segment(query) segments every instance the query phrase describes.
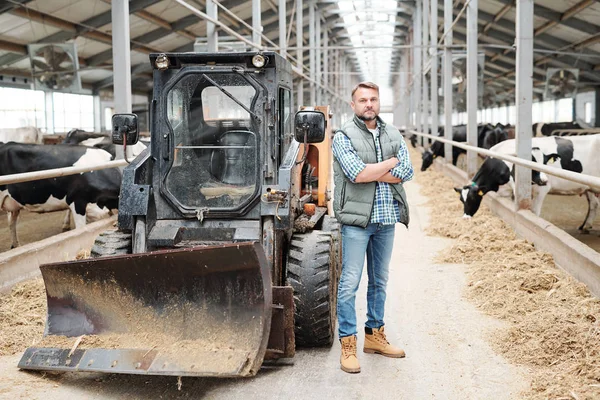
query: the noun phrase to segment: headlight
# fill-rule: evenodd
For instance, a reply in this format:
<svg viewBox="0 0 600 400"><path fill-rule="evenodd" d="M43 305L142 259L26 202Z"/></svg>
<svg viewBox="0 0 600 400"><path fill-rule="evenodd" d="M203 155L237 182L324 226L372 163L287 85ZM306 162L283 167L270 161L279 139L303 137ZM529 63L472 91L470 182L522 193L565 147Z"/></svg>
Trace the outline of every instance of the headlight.
<svg viewBox="0 0 600 400"><path fill-rule="evenodd" d="M162 71L168 69L170 63L168 57L164 54L160 54L156 59L155 64L156 68L157 68Z"/></svg>
<svg viewBox="0 0 600 400"><path fill-rule="evenodd" d="M259 54L256 55L252 57L252 64L257 68L263 68L266 63L266 59L263 55Z"/></svg>

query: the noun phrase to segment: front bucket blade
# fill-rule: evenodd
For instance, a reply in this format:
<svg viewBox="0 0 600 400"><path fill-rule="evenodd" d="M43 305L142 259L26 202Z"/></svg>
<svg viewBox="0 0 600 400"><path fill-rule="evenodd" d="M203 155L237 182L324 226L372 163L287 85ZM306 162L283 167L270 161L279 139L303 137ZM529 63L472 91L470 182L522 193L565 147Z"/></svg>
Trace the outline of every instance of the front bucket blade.
<svg viewBox="0 0 600 400"><path fill-rule="evenodd" d="M44 338L39 347L28 348L18 364L19 368L60 371L91 371L138 374L233 377L254 375L261 366L266 349L271 323L272 290L268 265L261 245L257 243L238 243L219 246L189 248L44 265L40 267L47 291L48 313Z"/></svg>

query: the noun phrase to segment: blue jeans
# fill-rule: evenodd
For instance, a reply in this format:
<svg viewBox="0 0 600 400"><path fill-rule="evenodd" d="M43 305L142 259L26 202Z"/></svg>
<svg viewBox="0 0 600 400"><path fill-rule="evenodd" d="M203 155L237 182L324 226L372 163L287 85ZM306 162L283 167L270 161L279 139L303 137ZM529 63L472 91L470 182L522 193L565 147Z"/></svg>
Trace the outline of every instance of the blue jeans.
<svg viewBox="0 0 600 400"><path fill-rule="evenodd" d="M357 334L355 300L363 269L366 253L367 261L368 286L367 295L367 316L366 327L373 328L379 328L384 325L384 314L386 295L386 289L389 273L389 264L392 252L395 230L395 225L385 225L371 222L366 228L348 225L342 225L342 272L339 284L337 302L338 332L340 338Z"/></svg>

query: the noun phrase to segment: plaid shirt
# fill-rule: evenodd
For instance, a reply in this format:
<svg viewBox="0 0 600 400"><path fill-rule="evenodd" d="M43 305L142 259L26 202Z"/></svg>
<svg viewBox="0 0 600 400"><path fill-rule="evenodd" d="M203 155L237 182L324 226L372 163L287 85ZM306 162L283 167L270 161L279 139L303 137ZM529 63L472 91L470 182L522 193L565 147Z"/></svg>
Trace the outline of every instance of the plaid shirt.
<svg viewBox="0 0 600 400"><path fill-rule="evenodd" d="M394 224L400 221L400 215L399 204L393 197L391 189L389 184L384 182L377 182L374 204L370 220L370 223ZM353 147L350 139L344 133L339 132L335 134L332 146L333 153L340 165L345 175L354 183L358 175L366 166ZM400 148L397 155L399 162L397 166L390 170L391 175L405 182L413 178L414 173L405 142L402 139ZM383 161L379 138L380 124L378 123L375 132L371 131L374 137L378 163Z"/></svg>

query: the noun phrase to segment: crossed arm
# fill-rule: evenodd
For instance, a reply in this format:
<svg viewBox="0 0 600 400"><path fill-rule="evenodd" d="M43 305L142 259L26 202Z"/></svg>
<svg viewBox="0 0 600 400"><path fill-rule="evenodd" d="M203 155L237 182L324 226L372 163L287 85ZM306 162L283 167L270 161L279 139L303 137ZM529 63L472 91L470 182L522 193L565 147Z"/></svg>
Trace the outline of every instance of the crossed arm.
<svg viewBox="0 0 600 400"><path fill-rule="evenodd" d="M393 176L390 171L392 169L398 164L398 160L395 156L389 159L379 163L369 164L365 164L365 168L356 176L355 181L357 183L366 183L375 181L391 183L400 183L402 180Z"/></svg>
<svg viewBox="0 0 600 400"><path fill-rule="evenodd" d="M368 164L364 163L357 154L350 141L346 136L338 132L335 137L333 143L333 153L348 178L355 183L366 183L375 181L389 183L398 183L412 179L413 173L412 166L409 159L408 150L405 145L400 148L397 157L393 157L378 163Z"/></svg>

